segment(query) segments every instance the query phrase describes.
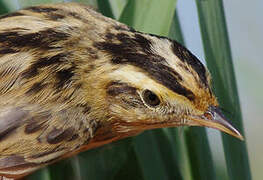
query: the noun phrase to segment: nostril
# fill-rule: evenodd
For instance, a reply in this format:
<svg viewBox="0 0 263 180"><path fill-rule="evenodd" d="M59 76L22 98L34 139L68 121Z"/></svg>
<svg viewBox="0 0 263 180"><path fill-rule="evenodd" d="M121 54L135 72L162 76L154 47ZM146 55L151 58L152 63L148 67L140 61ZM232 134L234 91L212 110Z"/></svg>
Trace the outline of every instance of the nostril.
<svg viewBox="0 0 263 180"><path fill-rule="evenodd" d="M214 119L213 118L212 114L209 112L205 112L203 116L207 119L210 120Z"/></svg>

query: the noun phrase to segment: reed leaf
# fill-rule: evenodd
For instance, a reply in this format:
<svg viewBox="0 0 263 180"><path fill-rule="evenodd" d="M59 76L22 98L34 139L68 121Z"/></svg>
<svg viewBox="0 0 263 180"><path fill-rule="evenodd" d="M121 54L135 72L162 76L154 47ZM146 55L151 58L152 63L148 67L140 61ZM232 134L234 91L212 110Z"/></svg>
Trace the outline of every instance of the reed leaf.
<svg viewBox="0 0 263 180"><path fill-rule="evenodd" d="M9 10L4 2L0 1L0 15L3 14L4 14L8 13L8 9Z"/></svg>
<svg viewBox="0 0 263 180"><path fill-rule="evenodd" d="M99 11L104 15L111 18L114 18L113 11L112 13L112 8L110 3L109 0L97 0Z"/></svg>
<svg viewBox="0 0 263 180"><path fill-rule="evenodd" d="M134 28L143 32L151 33L166 36L169 34L170 27L172 20L176 3L176 1L174 0L163 0L161 4L159 0L129 0L119 20ZM161 9L165 9L162 12Z"/></svg>

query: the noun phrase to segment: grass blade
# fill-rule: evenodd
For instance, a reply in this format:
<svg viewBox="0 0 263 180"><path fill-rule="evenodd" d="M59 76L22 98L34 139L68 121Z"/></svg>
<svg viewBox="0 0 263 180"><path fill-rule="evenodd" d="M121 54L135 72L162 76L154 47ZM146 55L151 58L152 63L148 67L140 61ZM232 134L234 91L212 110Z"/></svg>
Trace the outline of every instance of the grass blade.
<svg viewBox="0 0 263 180"><path fill-rule="evenodd" d="M119 20L136 29L137 30L144 32L156 34L166 36L168 35L173 16L176 3L176 1L174 0L163 0L161 4L159 0L129 0ZM160 11L160 9L164 9L164 11Z"/></svg>
<svg viewBox="0 0 263 180"><path fill-rule="evenodd" d="M44 168L40 170L39 170L36 172L32 174L31 174L24 179L29 180L51 180L50 174L48 168L46 168L48 167Z"/></svg>
<svg viewBox="0 0 263 180"><path fill-rule="evenodd" d="M200 27L202 35L206 61L212 75L214 84L215 92L218 98L220 105L232 113L226 113L226 115L231 121L233 125L241 131L244 136L244 132L242 122L242 118L236 83L233 66L230 46L224 14L223 3L221 0L196 0L198 10ZM247 151L245 143L239 140L224 134L222 134L224 149L228 172L230 179L247 180L251 179L251 177Z"/></svg>
<svg viewBox="0 0 263 180"><path fill-rule="evenodd" d="M139 164L132 145L132 138L128 138L123 140L94 149L88 151L79 155L81 172L81 176L85 179L94 180L106 180L104 179L111 180L126 179L130 180L135 179L141 180L143 179Z"/></svg>
<svg viewBox="0 0 263 180"><path fill-rule="evenodd" d="M170 173L166 175L170 176L169 177L169 179L176 179L178 180L183 179L182 174L184 169L179 167L184 165L183 160L184 156L181 154L180 147L181 143L178 143L180 142L175 140L179 138L178 137L176 133L175 128L166 128L164 129L157 129L152 132L154 132L153 134L157 143L159 151L160 151L161 157L164 163L165 170Z"/></svg>
<svg viewBox="0 0 263 180"><path fill-rule="evenodd" d="M5 3L1 1L0 2L0 15L7 13L8 13L8 8L7 8Z"/></svg>
<svg viewBox="0 0 263 180"><path fill-rule="evenodd" d="M111 18L115 18L114 17L112 10L111 5L109 1L110 0L97 0L99 11L104 15Z"/></svg>
<svg viewBox="0 0 263 180"><path fill-rule="evenodd" d="M120 15L122 12L124 8L128 1L129 0L113 0L115 1L110 1L111 9L112 7L112 12L115 18L115 19L119 19Z"/></svg>
<svg viewBox="0 0 263 180"><path fill-rule="evenodd" d="M174 15L170 29L169 34L169 38L170 38L177 41L182 44L184 45L185 44L184 42L183 35L181 27L178 16L177 11L175 11Z"/></svg>
<svg viewBox="0 0 263 180"><path fill-rule="evenodd" d="M57 163L50 165L48 168L50 176L51 179L58 180L72 180L72 179L76 180L80 180L80 173L78 169L75 167L79 167L78 166L77 164L79 163L77 157L71 157L71 158L60 161Z"/></svg>
<svg viewBox="0 0 263 180"><path fill-rule="evenodd" d="M22 8L30 6L34 6L42 4L53 3L63 2L63 0L20 0L18 1L20 8Z"/></svg>
<svg viewBox="0 0 263 180"><path fill-rule="evenodd" d="M173 149L170 140L165 133L163 129L159 129L157 130L147 131L141 135L134 138L134 145L135 151L137 156L143 173L144 179L148 180L155 179L169 180L170 179L178 179L178 180L182 179L180 171L177 165L178 163L176 156L175 149Z"/></svg>
<svg viewBox="0 0 263 180"><path fill-rule="evenodd" d="M188 149L188 154L190 161L191 171L193 179L197 179L208 180L212 179L214 180L216 179L215 170L210 149L206 132L204 128L200 127L192 127L190 128L186 128L185 132L187 151Z"/></svg>

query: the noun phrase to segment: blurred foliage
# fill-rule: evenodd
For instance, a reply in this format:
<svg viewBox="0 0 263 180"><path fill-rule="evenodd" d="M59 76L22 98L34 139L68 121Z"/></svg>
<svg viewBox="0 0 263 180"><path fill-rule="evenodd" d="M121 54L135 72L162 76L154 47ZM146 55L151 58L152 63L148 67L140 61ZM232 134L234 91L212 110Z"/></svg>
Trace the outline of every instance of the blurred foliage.
<svg viewBox="0 0 263 180"><path fill-rule="evenodd" d="M8 7L7 9L6 4L1 1L0 2L0 14L4 14L8 12Z"/></svg>

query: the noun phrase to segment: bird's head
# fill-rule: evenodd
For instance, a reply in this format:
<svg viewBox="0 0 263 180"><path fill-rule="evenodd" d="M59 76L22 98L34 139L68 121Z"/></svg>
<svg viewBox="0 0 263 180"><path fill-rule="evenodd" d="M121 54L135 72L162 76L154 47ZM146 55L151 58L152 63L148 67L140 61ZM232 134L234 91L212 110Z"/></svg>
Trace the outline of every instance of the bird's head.
<svg viewBox="0 0 263 180"><path fill-rule="evenodd" d="M93 44L101 53L104 58L109 60L111 69L106 75L107 80L104 84L105 94L110 120L115 123L116 131L129 134L129 132L138 131L163 127L188 126L203 126L218 129L236 137L242 139L242 135L229 123L219 109L217 100L211 89L210 75L208 71L198 59L189 51L181 45L176 42L163 37L135 32L126 31L107 34L109 39L99 42Z"/></svg>

